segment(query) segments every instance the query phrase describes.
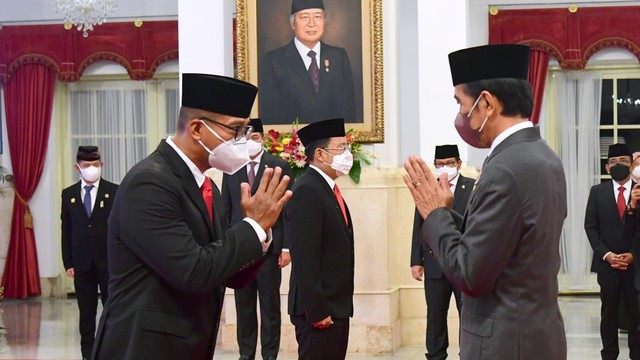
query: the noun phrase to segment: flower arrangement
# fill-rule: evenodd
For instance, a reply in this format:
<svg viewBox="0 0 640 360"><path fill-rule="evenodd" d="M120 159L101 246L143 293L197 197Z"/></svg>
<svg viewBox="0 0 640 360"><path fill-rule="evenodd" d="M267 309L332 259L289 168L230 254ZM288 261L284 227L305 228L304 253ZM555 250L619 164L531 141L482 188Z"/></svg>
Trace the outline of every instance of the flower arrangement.
<svg viewBox="0 0 640 360"><path fill-rule="evenodd" d="M294 121L291 132L285 132L281 133L271 129L266 135L264 141L264 147L266 151L275 156L282 158L290 164L295 179L302 175L306 169L307 162L307 158L304 152L304 148L297 134L298 126L298 122ZM355 184L359 183L363 163L371 166L374 155L362 149L362 144L355 142L355 130L349 129L346 133L346 140L351 147L351 151L354 159L352 168L349 173L349 176Z"/></svg>

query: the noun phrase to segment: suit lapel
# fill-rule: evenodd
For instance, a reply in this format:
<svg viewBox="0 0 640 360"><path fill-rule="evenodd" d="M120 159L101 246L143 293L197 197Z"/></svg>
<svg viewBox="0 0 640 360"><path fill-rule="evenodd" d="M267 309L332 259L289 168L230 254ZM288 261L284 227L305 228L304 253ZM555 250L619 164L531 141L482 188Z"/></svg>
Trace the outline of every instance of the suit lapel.
<svg viewBox="0 0 640 360"><path fill-rule="evenodd" d="M158 148L159 151L164 155L172 170L174 175L178 177L183 188L194 205L200 213L203 220L207 223L210 234L213 238L213 225L203 198L201 189L199 188L191 171L175 150L163 140L162 140ZM221 197L218 202L222 202ZM205 180L210 181L208 177ZM214 201L216 200L214 196Z"/></svg>
<svg viewBox="0 0 640 360"><path fill-rule="evenodd" d="M345 224L344 216L341 209L335 194L325 179L314 169L308 167L306 173L309 173L312 169L311 173L315 177L316 181L320 183L320 187L326 192L331 202L333 207L337 210L341 223L344 225L344 229L350 234L351 225L352 221L350 215L347 205L345 201L345 210L347 214L347 218L350 224Z"/></svg>
<svg viewBox="0 0 640 360"><path fill-rule="evenodd" d="M291 41L287 50L286 55L291 66L289 67L290 71L294 72L291 78L305 79L303 89L307 96L317 96L312 82L307 69L304 62L301 57L293 41ZM320 80L320 85L322 88L322 80ZM320 69L321 64L318 64ZM321 51L321 57L322 55L322 49Z"/></svg>

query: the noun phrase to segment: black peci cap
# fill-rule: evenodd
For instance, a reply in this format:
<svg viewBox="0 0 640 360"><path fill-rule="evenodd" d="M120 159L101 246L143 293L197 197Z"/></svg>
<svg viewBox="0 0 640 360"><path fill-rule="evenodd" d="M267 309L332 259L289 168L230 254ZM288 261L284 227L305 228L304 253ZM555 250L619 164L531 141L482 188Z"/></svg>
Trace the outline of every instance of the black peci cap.
<svg viewBox="0 0 640 360"><path fill-rule="evenodd" d="M250 114L257 92L257 87L249 83L236 79L223 76L204 74L184 73L182 79L182 100L181 105L183 106L241 118L248 118Z"/></svg>
<svg viewBox="0 0 640 360"><path fill-rule="evenodd" d="M299 11L312 8L319 8L325 10L323 0L292 0L291 14L293 15L294 14Z"/></svg>
<svg viewBox="0 0 640 360"><path fill-rule="evenodd" d="M528 79L529 59L530 48L525 45L506 44L504 45L489 45L469 48L460 50L449 54L449 61L453 84L454 86L460 84L483 80L501 78Z"/></svg>
<svg viewBox="0 0 640 360"><path fill-rule="evenodd" d="M609 146L608 151L608 158L623 156L627 156L632 157L632 153L627 145L625 144L616 143Z"/></svg>
<svg viewBox="0 0 640 360"><path fill-rule="evenodd" d="M455 158L459 158L459 153L457 145L441 145L435 147L435 154L434 158L437 159Z"/></svg>
<svg viewBox="0 0 640 360"><path fill-rule="evenodd" d="M314 141L336 137L340 137L345 136L344 121L343 117L316 122L308 125L298 130L297 134L304 146L306 146Z"/></svg>
<svg viewBox="0 0 640 360"><path fill-rule="evenodd" d="M251 118L250 121L249 125L253 127L253 132L255 132L264 133L263 129L263 125L261 119L259 118Z"/></svg>
<svg viewBox="0 0 640 360"><path fill-rule="evenodd" d="M99 150L97 146L79 146L78 149L76 157L76 161L78 162L83 161L93 161L100 160L100 154Z"/></svg>

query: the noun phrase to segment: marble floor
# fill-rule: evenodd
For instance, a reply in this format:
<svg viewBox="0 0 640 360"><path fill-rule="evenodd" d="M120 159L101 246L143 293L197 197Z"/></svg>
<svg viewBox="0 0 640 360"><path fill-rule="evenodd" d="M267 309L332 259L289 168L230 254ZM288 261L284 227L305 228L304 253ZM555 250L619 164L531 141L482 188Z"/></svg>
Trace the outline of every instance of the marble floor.
<svg viewBox="0 0 640 360"><path fill-rule="evenodd" d="M34 299L25 301L5 300L0 303L0 359L45 359L49 360L72 359L80 359L79 338L77 331L77 306L74 299ZM561 297L560 302L565 321L568 345L569 360L599 359L600 342L598 330L599 326L599 298L592 296L580 296L578 297ZM369 356L348 356L347 359L376 359L381 360L404 359L423 359L424 349L417 347L402 347L393 355L375 357ZM619 359L628 359L627 340L626 335L620 334L621 351ZM219 352L215 354L215 359L229 360L237 359L239 355ZM296 359L295 354L282 354L278 357L283 360ZM452 348L449 359L456 360L458 349Z"/></svg>

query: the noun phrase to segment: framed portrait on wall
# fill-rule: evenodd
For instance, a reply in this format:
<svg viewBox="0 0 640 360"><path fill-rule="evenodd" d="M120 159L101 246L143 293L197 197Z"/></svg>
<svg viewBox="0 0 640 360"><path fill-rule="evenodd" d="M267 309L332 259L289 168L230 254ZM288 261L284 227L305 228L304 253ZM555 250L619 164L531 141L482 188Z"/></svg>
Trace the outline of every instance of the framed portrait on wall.
<svg viewBox="0 0 640 360"><path fill-rule="evenodd" d="M290 131L292 123L298 122L300 126L325 119L344 118L348 128L356 129L356 142L379 143L384 142L383 99L382 19L382 0L236 0L237 11L235 25L235 59L238 78L259 86L258 98L251 117L260 117L266 129L274 129L278 131Z"/></svg>

